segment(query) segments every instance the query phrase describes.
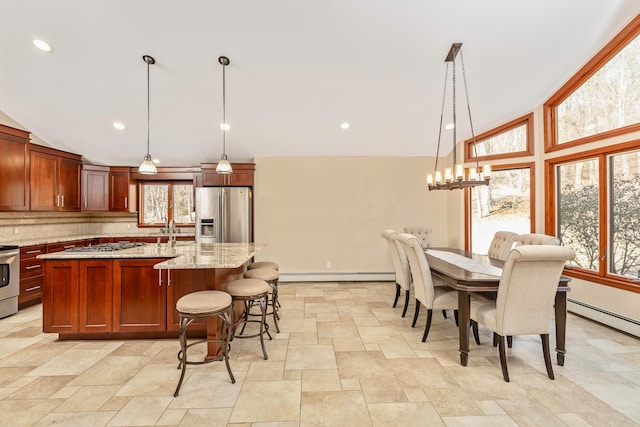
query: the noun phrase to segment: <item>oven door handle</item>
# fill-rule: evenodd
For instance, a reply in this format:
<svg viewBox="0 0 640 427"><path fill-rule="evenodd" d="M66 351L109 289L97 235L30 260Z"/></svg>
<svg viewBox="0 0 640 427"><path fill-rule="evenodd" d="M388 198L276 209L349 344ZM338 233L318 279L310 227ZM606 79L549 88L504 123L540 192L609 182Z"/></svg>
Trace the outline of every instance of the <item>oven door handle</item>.
<svg viewBox="0 0 640 427"><path fill-rule="evenodd" d="M17 251L10 251L0 252L0 260L7 257L16 256L20 254L19 250L15 250Z"/></svg>

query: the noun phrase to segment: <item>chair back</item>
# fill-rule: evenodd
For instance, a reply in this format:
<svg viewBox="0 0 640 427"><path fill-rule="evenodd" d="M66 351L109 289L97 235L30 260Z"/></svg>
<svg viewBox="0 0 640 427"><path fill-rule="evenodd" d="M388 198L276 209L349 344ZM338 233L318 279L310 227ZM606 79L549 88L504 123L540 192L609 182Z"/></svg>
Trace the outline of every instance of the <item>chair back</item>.
<svg viewBox="0 0 640 427"><path fill-rule="evenodd" d="M409 290L411 286L411 275L408 260L404 249L401 244L397 241L398 233L393 230L388 229L382 231L381 234L387 241L388 245L393 261L396 279L396 283L404 290Z"/></svg>
<svg viewBox="0 0 640 427"><path fill-rule="evenodd" d="M560 240L556 237L543 234L537 234L533 233L531 234L525 234L521 235L516 242L516 247L526 245L553 245L560 246Z"/></svg>
<svg viewBox="0 0 640 427"><path fill-rule="evenodd" d="M511 250L519 237L520 236L516 233L508 231L497 231L494 235L487 253L488 257L496 258L502 260L506 260Z"/></svg>
<svg viewBox="0 0 640 427"><path fill-rule="evenodd" d="M526 334L548 334L554 311L554 302L560 277L566 262L574 259L575 255L574 251L567 247L555 246L528 245L514 248L511 252L504 266L497 294L496 307L496 332L502 336Z"/></svg>
<svg viewBox="0 0 640 427"><path fill-rule="evenodd" d="M411 234L405 233L399 235L397 238L404 248L408 259L411 273L413 280L414 291L416 299L423 303L426 308L430 309L433 307L434 295L434 287L432 279L431 272L424 250L417 237Z"/></svg>
<svg viewBox="0 0 640 427"><path fill-rule="evenodd" d="M404 233L412 234L418 239L424 249L428 248L432 246L432 227L416 226L408 226L404 228Z"/></svg>

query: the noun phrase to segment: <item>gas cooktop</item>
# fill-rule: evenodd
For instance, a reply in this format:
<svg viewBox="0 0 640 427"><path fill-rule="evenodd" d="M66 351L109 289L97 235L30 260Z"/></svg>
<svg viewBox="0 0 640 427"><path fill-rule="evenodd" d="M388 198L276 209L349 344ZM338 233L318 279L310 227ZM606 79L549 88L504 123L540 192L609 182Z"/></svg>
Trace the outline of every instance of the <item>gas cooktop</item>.
<svg viewBox="0 0 640 427"><path fill-rule="evenodd" d="M95 245L90 245L86 246L69 248L64 252L96 252L115 251L119 250L132 248L147 245L143 242L138 242L120 241L122 242L110 243L103 243Z"/></svg>

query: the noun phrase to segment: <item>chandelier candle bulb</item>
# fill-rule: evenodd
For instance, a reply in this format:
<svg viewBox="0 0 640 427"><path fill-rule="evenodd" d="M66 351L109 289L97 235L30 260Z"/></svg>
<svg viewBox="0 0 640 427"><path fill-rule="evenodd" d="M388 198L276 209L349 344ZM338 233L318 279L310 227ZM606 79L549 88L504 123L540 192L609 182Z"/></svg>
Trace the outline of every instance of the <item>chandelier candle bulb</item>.
<svg viewBox="0 0 640 427"><path fill-rule="evenodd" d="M484 165L483 166L483 175L485 179L490 178L491 174L491 166L486 164Z"/></svg>
<svg viewBox="0 0 640 427"><path fill-rule="evenodd" d="M432 186L433 184L433 174L428 174L427 177L427 186Z"/></svg>
<svg viewBox="0 0 640 427"><path fill-rule="evenodd" d="M462 164L456 164L455 167L455 179L459 181L463 180L464 178L464 169Z"/></svg>
<svg viewBox="0 0 640 427"><path fill-rule="evenodd" d="M435 174L435 183L438 184L442 184L442 173L440 171L436 171Z"/></svg>
<svg viewBox="0 0 640 427"><path fill-rule="evenodd" d="M475 181L477 178L477 174L476 169L475 167L471 167L469 170L469 180L471 181Z"/></svg>
<svg viewBox="0 0 640 427"><path fill-rule="evenodd" d="M450 168L446 168L445 171L445 182L452 182L452 169Z"/></svg>

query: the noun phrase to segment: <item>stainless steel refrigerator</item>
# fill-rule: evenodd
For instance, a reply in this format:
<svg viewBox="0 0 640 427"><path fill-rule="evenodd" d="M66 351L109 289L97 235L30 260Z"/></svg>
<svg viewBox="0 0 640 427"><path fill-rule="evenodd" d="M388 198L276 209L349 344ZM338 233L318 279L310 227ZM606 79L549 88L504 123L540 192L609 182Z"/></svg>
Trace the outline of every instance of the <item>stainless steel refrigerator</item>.
<svg viewBox="0 0 640 427"><path fill-rule="evenodd" d="M252 196L251 189L247 187L202 187L196 189L196 199L195 203L196 217L196 243L221 243L252 242Z"/></svg>

